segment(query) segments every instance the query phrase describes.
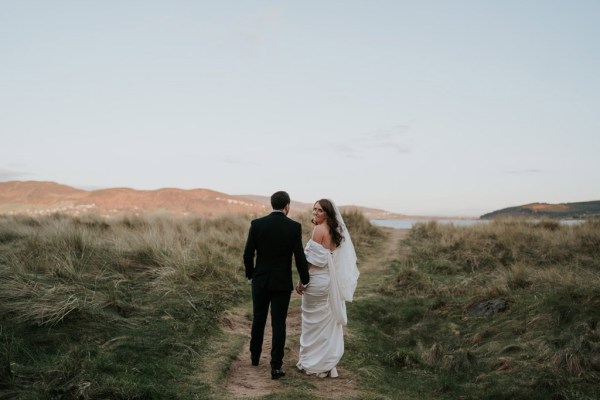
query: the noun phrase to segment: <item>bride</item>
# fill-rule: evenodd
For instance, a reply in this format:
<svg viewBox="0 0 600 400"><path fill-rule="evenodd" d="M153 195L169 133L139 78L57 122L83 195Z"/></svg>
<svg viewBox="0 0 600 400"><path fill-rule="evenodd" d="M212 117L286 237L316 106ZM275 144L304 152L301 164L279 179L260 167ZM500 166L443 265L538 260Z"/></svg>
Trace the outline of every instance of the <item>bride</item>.
<svg viewBox="0 0 600 400"><path fill-rule="evenodd" d="M305 253L309 265L310 283L306 286L298 283L295 290L302 295L302 327L299 357L297 368L320 377L336 378L338 375L336 367L344 352L343 326L347 325L347 319L345 301L351 301L356 287L359 274L356 264L356 254L348 231L338 208L331 200L321 199L314 204L312 213L314 226L312 237L306 244Z"/></svg>

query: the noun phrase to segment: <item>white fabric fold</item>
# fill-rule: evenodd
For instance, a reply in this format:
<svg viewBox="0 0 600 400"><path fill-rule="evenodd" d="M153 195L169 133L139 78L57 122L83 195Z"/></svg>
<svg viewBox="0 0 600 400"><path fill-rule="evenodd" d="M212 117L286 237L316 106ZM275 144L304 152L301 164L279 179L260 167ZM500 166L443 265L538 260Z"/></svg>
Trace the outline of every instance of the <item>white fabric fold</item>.
<svg viewBox="0 0 600 400"><path fill-rule="evenodd" d="M334 296L333 292L337 286L333 282L331 275L333 268L331 252L315 241L309 240L305 248L305 252L308 262L312 265L310 269L310 283L302 298L302 333L300 339L300 349L297 367L309 374L315 374L319 375L326 374L335 369L344 352L343 325L339 320L342 316L335 305L340 303L339 296Z"/></svg>
<svg viewBox="0 0 600 400"><path fill-rule="evenodd" d="M326 269L329 275L329 304L333 315L336 321L343 325L347 325L347 318L345 302L338 280L338 276L337 267L334 261L335 249L333 252L314 241L310 238L305 248L305 253L307 260L313 267ZM312 273L318 272L310 269Z"/></svg>
<svg viewBox="0 0 600 400"><path fill-rule="evenodd" d="M308 262L312 265L310 269L310 283L305 292L302 299L302 333L300 339L300 349L297 367L309 374L337 376L336 367L344 352L344 346L343 327L347 324L346 301L352 301L357 284L359 273L356 263L356 255L353 244L340 212L336 205L332 202L343 239L340 245L333 252L311 239L306 243L305 254Z"/></svg>
<svg viewBox="0 0 600 400"><path fill-rule="evenodd" d="M355 249L351 238L340 211L336 204L330 198L329 200L334 208L343 239L339 246L334 250L333 255L334 259L332 264L335 265L335 272L338 289L342 300L351 302L353 299L353 295L357 286L358 279L360 274L357 267L357 259Z"/></svg>

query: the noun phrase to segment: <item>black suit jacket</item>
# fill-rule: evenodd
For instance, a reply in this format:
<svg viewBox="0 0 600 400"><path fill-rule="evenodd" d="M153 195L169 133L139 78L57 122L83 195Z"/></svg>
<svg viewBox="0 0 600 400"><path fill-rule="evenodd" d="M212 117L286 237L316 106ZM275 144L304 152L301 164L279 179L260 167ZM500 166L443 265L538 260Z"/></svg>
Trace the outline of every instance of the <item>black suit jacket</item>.
<svg viewBox="0 0 600 400"><path fill-rule="evenodd" d="M249 232L243 255L246 277L253 280L253 283L269 290L293 291L292 266L292 256L294 257L296 266L302 283L306 285L309 281L308 267L302 244L301 224L289 218L281 212L275 211L268 215L254 220L251 223ZM256 263L253 262L256 254Z"/></svg>

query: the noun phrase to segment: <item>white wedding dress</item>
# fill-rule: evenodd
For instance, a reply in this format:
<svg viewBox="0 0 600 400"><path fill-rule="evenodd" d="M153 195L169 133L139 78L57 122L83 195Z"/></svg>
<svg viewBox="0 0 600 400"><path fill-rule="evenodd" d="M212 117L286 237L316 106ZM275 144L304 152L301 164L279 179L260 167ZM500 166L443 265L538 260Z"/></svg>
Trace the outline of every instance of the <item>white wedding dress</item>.
<svg viewBox="0 0 600 400"><path fill-rule="evenodd" d="M343 326L346 322L345 303L339 294L338 283L335 274L334 259L335 253L310 239L305 248L305 254L308 262L312 265L309 272L310 276L310 283L302 298L302 331L300 339L300 350L297 368L304 371L308 374L315 374L321 377L329 376L334 377L338 376L336 367L344 352Z"/></svg>

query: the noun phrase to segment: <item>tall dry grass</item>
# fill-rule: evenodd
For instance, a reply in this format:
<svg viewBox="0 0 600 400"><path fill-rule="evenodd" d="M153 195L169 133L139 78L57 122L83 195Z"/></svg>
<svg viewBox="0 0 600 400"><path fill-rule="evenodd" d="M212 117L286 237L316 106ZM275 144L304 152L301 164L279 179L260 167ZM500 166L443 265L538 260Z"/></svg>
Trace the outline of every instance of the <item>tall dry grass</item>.
<svg viewBox="0 0 600 400"><path fill-rule="evenodd" d="M396 378L382 378L391 387L412 393L419 392L424 398L507 399L594 399L600 395L597 384L600 380L600 221L592 220L576 225L564 225L552 220L534 221L514 219L466 227L428 223L413 227L390 274L380 288L378 297L351 308L367 323L373 353L379 354L380 364ZM473 314L477 306L495 303L508 305L502 310L487 316Z"/></svg>
<svg viewBox="0 0 600 400"><path fill-rule="evenodd" d="M214 353L208 346L214 336L220 334L219 321L224 311L239 302L249 300L249 289L244 277L242 253L250 221L250 216L234 215L211 218L177 218L167 215L126 216L118 219L95 216L73 217L57 214L44 217L0 216L0 399L193 399L216 398L219 390L215 382L201 381L202 370ZM361 258L375 235L363 215L353 213L344 216L350 228ZM311 228L308 214L301 216L307 241ZM226 359L222 368L228 368Z"/></svg>
<svg viewBox="0 0 600 400"><path fill-rule="evenodd" d="M18 322L54 325L68 317L96 319L98 311L114 308L132 308L132 304L125 306L120 296L127 296L128 288L142 289L148 295L159 297L170 296L187 296L180 288L190 285L196 290L205 289L221 298L231 296L231 283L239 276L240 256L247 220L243 218L227 217L213 220L195 219L172 219L158 216L130 217L112 221L90 216L81 219L56 215L48 218L34 219L26 217L5 217L0 226L0 241L2 245L0 279L0 312L4 315L12 315ZM198 301L188 295L189 301Z"/></svg>
<svg viewBox="0 0 600 400"><path fill-rule="evenodd" d="M202 359L207 339L217 330L219 314L244 296L241 254L249 219L243 216L229 216L212 219L194 218L172 218L168 216L131 216L118 219L108 219L92 216L78 218L54 215L47 217L0 217L0 334L1 390L11 398L186 398L196 391L208 393L209 382L193 382L194 364Z"/></svg>
<svg viewBox="0 0 600 400"><path fill-rule="evenodd" d="M428 263L428 267L443 267L444 263L470 271L483 268L490 268L522 262L538 266L545 266L559 263L584 266L597 266L600 255L598 232L600 228L600 220L590 220L584 224L574 225L561 225L556 221L550 220L534 221L515 219L513 220L498 220L488 224L480 224L464 229L450 225L443 225L432 222L428 224L419 224L410 231L411 250L418 259Z"/></svg>

